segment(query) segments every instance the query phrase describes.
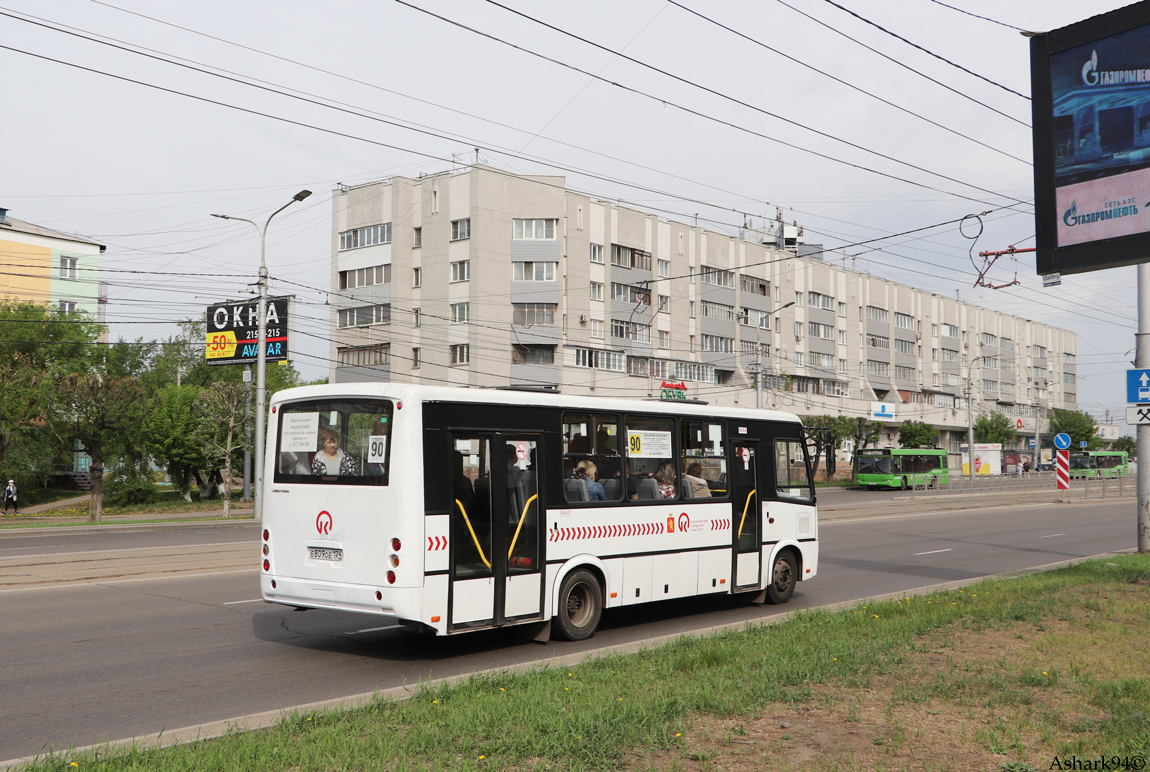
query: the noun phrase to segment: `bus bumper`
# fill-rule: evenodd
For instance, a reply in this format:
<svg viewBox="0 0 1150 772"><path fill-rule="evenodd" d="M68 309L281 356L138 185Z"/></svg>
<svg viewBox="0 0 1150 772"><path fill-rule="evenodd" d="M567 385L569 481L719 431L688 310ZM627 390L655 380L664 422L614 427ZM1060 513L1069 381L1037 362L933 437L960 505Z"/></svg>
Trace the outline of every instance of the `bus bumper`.
<svg viewBox="0 0 1150 772"><path fill-rule="evenodd" d="M361 585L311 580L263 574L261 578L261 595L265 601L296 607L311 608L327 608L358 613L372 614L402 620L417 621L422 603L423 588L379 588ZM271 586L275 580L276 588Z"/></svg>

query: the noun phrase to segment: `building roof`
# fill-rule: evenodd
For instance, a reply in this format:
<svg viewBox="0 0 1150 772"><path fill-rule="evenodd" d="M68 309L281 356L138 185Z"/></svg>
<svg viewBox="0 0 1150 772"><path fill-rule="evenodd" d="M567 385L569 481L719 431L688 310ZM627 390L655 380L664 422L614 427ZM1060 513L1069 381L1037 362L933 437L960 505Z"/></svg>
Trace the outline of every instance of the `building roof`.
<svg viewBox="0 0 1150 772"><path fill-rule="evenodd" d="M99 247L101 253L106 250L106 246L87 238L78 235L65 233L30 223L7 216L6 211L0 208L0 236L6 231L22 233Z"/></svg>

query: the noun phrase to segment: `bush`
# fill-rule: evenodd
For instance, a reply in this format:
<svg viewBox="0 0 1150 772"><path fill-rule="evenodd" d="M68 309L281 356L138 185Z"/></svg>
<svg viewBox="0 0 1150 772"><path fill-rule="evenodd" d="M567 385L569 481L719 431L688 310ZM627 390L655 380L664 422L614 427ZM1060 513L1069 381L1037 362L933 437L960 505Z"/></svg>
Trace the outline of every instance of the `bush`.
<svg viewBox="0 0 1150 772"><path fill-rule="evenodd" d="M105 505L124 506L152 503L156 498L157 494L156 487L149 474L141 473L134 465L114 470L111 474L105 474L103 489L103 501Z"/></svg>

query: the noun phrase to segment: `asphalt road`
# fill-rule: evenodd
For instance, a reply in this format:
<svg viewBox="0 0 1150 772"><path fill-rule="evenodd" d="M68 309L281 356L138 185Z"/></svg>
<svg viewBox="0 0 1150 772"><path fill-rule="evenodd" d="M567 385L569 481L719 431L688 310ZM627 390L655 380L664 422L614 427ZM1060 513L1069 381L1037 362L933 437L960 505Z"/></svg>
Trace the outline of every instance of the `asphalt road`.
<svg viewBox="0 0 1150 772"><path fill-rule="evenodd" d="M733 622L763 618L784 610L853 600L1130 548L1135 544L1135 507L1127 501L1070 505L1046 505L840 520L821 524L822 560L818 579L801 585L788 607L755 607L727 598L675 601L606 612L600 631L589 642L537 644L520 641L507 631L481 632L437 640L380 624L377 618L324 610L297 612L259 602L256 569L0 590L4 621L0 639L0 759L145 734L295 705ZM191 545L216 545L223 550L256 543L258 526L249 524L217 527L141 528L91 533L0 534L0 567L47 556L83 560L110 548L151 558L157 553L177 554Z"/></svg>

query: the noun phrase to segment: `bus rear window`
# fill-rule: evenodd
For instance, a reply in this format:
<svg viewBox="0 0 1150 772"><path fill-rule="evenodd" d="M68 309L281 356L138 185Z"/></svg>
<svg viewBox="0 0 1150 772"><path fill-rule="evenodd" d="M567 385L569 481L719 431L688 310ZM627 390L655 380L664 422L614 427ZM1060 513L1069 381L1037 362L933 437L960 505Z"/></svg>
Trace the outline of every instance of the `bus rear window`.
<svg viewBox="0 0 1150 772"><path fill-rule="evenodd" d="M364 399L329 399L280 405L274 481L278 483L293 483L360 485L388 485L392 402L388 400Z"/></svg>

